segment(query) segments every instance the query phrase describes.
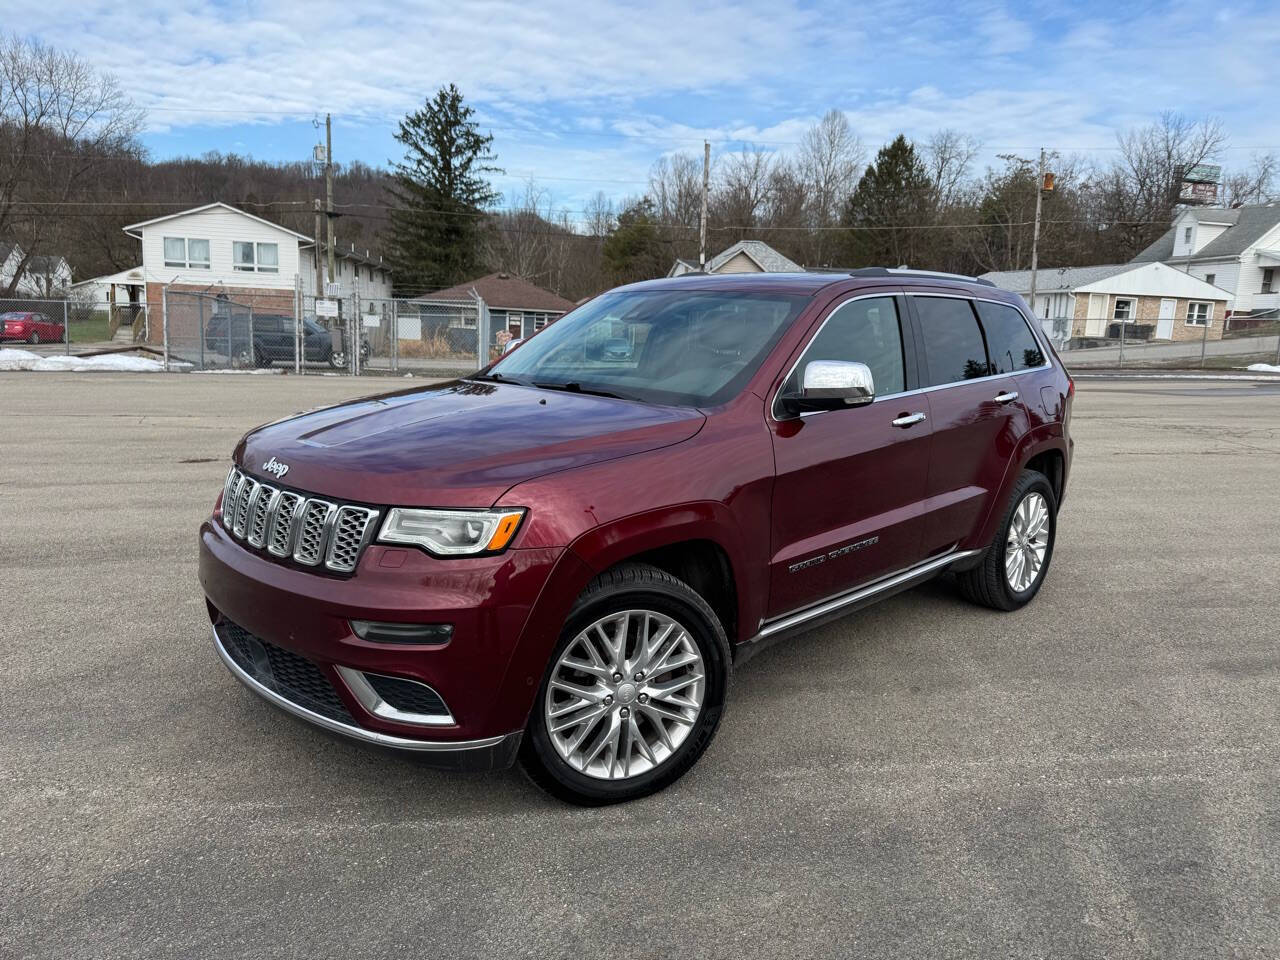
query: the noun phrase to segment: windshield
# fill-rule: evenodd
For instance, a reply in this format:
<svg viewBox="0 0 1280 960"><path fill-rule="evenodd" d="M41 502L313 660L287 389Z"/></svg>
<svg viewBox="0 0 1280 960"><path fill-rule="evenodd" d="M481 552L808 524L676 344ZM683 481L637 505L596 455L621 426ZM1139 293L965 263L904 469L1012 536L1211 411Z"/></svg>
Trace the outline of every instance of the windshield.
<svg viewBox="0 0 1280 960"><path fill-rule="evenodd" d="M629 399L680 406L716 405L733 397L744 385L809 297L770 294L656 290L604 294L562 318L492 366L487 373L493 378L539 386L610 394Z"/></svg>

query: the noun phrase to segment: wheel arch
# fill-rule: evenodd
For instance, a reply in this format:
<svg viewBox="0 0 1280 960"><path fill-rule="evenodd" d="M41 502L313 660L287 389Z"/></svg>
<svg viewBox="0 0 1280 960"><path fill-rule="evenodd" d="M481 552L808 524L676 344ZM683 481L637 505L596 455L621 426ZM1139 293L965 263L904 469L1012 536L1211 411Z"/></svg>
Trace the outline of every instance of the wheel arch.
<svg viewBox="0 0 1280 960"><path fill-rule="evenodd" d="M726 505L713 501L702 501L635 514L590 529L571 543L553 569L532 610L509 661L492 726L513 729L524 727L537 689L564 624L580 594L595 577L621 563L647 562L686 582L703 597L721 619L731 648L740 642L744 625L754 624L761 614L752 603L764 601L766 583L743 582L748 571L742 545Z"/></svg>
<svg viewBox="0 0 1280 960"><path fill-rule="evenodd" d="M1018 478L1025 469L1035 469L1047 475L1057 501L1061 503L1067 476L1067 450L1065 438L1052 431L1052 424L1029 432L1023 439L1010 461L997 495L993 497L982 525L971 543L965 544L968 548L983 549L990 544Z"/></svg>

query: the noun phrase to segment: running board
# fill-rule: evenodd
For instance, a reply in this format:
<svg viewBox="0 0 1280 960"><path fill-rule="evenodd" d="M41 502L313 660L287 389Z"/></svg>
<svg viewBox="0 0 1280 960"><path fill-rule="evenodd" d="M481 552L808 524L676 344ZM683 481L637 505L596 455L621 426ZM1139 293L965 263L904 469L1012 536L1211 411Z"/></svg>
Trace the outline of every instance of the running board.
<svg viewBox="0 0 1280 960"><path fill-rule="evenodd" d="M796 612L765 622L756 636L747 641L743 646L749 646L799 627L813 620L829 616L847 608L910 584L916 580L922 579L961 560L980 554L981 549L951 552L888 576L850 592L839 595Z"/></svg>

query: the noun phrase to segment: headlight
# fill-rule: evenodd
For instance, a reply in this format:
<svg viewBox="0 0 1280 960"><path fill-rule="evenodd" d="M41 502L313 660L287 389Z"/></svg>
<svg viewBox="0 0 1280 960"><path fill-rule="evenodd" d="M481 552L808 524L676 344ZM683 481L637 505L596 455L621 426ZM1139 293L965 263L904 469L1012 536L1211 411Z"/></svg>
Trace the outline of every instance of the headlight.
<svg viewBox="0 0 1280 960"><path fill-rule="evenodd" d="M441 510L402 508L390 508L379 534L379 542L421 546L436 555L455 556L500 552L511 542L525 513L523 508L500 510Z"/></svg>

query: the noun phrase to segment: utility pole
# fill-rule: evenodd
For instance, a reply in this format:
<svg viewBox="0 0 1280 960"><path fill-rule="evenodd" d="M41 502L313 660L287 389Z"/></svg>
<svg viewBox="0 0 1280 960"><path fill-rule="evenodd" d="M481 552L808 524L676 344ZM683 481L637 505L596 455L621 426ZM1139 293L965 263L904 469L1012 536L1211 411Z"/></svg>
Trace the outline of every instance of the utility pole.
<svg viewBox="0 0 1280 960"><path fill-rule="evenodd" d="M704 160L700 223L700 243L699 266L701 271L705 271L706 263L706 244L709 186L710 147L708 139L704 141Z"/></svg>
<svg viewBox="0 0 1280 960"><path fill-rule="evenodd" d="M1041 224L1042 201L1045 175L1045 151L1043 146L1040 150L1036 187L1036 197L1032 247L1031 252L1030 301L1031 310L1034 316L1039 316L1036 312L1037 271L1038 261L1038 241Z"/></svg>
<svg viewBox="0 0 1280 960"><path fill-rule="evenodd" d="M331 116L326 113L326 145L325 168L328 261L328 278L330 282L336 282L335 263L334 211L333 205L332 158Z"/></svg>
<svg viewBox="0 0 1280 960"><path fill-rule="evenodd" d="M322 235L322 201L317 198L314 202L314 231L315 255L314 259L315 267L315 286L314 295L317 299L325 295L323 280Z"/></svg>

